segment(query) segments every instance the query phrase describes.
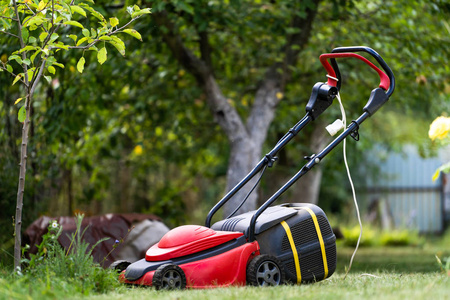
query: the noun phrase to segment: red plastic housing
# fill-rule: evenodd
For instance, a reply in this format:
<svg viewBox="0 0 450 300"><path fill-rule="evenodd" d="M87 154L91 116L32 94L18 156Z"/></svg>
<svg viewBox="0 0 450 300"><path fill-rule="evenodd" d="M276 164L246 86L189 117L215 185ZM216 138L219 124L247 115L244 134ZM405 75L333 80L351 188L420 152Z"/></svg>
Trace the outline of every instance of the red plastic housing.
<svg viewBox="0 0 450 300"><path fill-rule="evenodd" d="M245 244L236 248L221 254L205 259L184 264L179 265L185 273L187 281L186 288L205 288L226 287L232 285L246 285L246 270L248 262L255 256L259 255L260 246L255 240L254 242ZM124 283L152 286L152 282L155 271L151 271L145 274L136 281L127 281L124 276L124 272L120 275L119 280Z"/></svg>
<svg viewBox="0 0 450 300"><path fill-rule="evenodd" d="M193 254L222 244L237 238L243 235L243 233L237 232L216 231L203 226L193 225L184 225L176 228L170 231L163 236L160 242L149 248L146 254L146 261L161 261Z"/></svg>
<svg viewBox="0 0 450 300"><path fill-rule="evenodd" d="M388 76L381 70L368 60L364 57L355 53L330 53L326 54L323 54L319 56L320 61L327 71L328 75L330 76L328 79L327 85L336 87L337 81L334 79L336 75L334 70L327 60L330 58L335 58L352 57L360 59L368 65L377 72L380 78L380 83L379 87L383 88L384 90L388 90L390 85L390 81Z"/></svg>

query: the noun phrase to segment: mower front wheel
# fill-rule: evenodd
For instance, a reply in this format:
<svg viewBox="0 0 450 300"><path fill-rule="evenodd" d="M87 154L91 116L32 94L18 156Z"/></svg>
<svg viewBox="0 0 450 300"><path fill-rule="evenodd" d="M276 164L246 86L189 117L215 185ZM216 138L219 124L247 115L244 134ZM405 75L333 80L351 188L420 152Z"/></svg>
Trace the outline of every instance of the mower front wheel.
<svg viewBox="0 0 450 300"><path fill-rule="evenodd" d="M268 255L263 254L255 257L249 264L247 268L247 284L255 286L277 286L283 284L285 279L285 274L281 263L279 259L274 256Z"/></svg>
<svg viewBox="0 0 450 300"><path fill-rule="evenodd" d="M184 272L179 266L172 264L165 264L158 267L155 272L153 277L152 284L157 290L164 289L170 290L179 289L184 289L186 286L186 277Z"/></svg>

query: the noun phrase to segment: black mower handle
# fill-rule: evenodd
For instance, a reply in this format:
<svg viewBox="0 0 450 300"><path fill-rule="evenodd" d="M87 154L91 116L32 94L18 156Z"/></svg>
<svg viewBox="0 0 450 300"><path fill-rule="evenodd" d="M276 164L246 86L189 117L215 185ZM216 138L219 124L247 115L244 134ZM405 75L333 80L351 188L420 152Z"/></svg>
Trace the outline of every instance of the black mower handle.
<svg viewBox="0 0 450 300"><path fill-rule="evenodd" d="M319 57L321 62L327 71L329 79L327 84L331 86L336 86L340 90L340 85L341 77L339 69L335 59L343 57L352 57L360 59L377 72L380 77L380 87L386 91L386 97L389 98L395 89L395 78L393 72L381 56L374 50L368 47L362 46L353 46L351 47L341 47L333 49L331 53L323 54ZM384 71L381 70L364 57L355 53L356 52L366 52L375 58ZM332 68L328 62L327 59L331 60Z"/></svg>

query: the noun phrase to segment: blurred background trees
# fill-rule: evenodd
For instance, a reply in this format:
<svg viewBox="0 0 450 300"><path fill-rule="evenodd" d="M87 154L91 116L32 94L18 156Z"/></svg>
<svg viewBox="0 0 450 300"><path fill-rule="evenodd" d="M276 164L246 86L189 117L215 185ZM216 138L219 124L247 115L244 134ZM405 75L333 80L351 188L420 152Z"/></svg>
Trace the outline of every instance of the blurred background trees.
<svg viewBox="0 0 450 300"><path fill-rule="evenodd" d="M139 7L151 7L154 13L136 25L145 43L128 39L126 60L111 52L108 57L109 63L99 67L95 53L86 53L85 73L76 75L77 58L70 53L61 53L58 59L67 67L56 72L51 84L43 83L38 89L33 108L33 120L30 134L28 174L24 200L28 208L24 212L24 226L40 215L70 215L80 210L90 215L111 212L150 212L159 215L171 226L192 222L202 224L206 213L223 194L227 185L227 172L232 146L226 133L215 120L204 87L189 67L179 60L165 37L174 31L193 56L207 62L228 106L244 121L248 118L255 103L255 96L273 66L288 68L274 71L284 74L272 96L278 103L261 153L268 151L283 134L304 115L304 109L314 83L327 80L317 56L340 46L365 45L373 48L381 54L392 68L397 80L397 88L390 101L360 129L361 139L358 143L350 141L348 149L351 170L361 182L378 171L376 166L356 167L364 162L366 151L378 142L393 150L400 150L403 143L416 143L424 156L432 154L434 149L427 137L429 123L437 116L450 111L450 2L441 0L425 1L287 1L209 1L180 0L176 1L138 1ZM11 86L4 72L0 72L0 167L0 225L3 257L13 241L12 219L17 186L20 133L21 127L14 102L20 96L16 86ZM264 200L302 165L304 155L309 155L329 140L324 127L341 115L335 104L281 153L275 168L269 170L258 192L259 200ZM315 172L318 204L325 209L338 212L349 203L349 193L340 151L334 151ZM343 77L341 93L349 118L359 115L372 89L378 85L377 76L357 60L339 60ZM290 64L284 64L290 38L302 32L290 22L296 18L305 21L307 9L318 10L313 21L309 38L304 46L290 44L291 50L299 56ZM98 1L95 8L106 16L124 13L123 8L132 3ZM283 201L306 201L312 197L303 198L306 180L300 182L286 194ZM13 44L9 37L0 33L0 59L5 60L3 53L8 53ZM156 15L166 12L173 28L161 25ZM207 34L209 43L209 56L202 56L202 41Z"/></svg>

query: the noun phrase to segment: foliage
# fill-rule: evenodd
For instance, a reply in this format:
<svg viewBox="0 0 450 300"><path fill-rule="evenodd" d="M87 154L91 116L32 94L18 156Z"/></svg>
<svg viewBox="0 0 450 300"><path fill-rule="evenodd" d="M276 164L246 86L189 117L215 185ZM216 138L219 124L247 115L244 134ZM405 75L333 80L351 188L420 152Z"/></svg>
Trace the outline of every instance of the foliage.
<svg viewBox="0 0 450 300"><path fill-rule="evenodd" d="M136 30L124 29L142 15L149 14L151 9L146 8L141 10L137 5L127 8L127 12L131 15L131 21L118 28L119 20L114 17L107 21L104 16L92 7L93 1L49 1L1 1L0 6L2 26L0 32L15 39L15 45L16 51L2 56L0 71L5 71L14 77L13 85L20 81L22 85L24 96L17 98L14 103L15 106L25 98L25 104L18 110L18 121L23 123L18 188L16 204L14 262L15 267L19 266L21 239L22 213L27 159L28 134L30 129L32 102L33 97L42 77L50 83L52 79L50 74L55 74L55 67L64 68L64 65L57 61L56 54L60 51L72 49L92 50L97 51L97 60L101 65L107 60L106 42L117 48L120 54L125 55L125 43L115 35L122 31L142 41L140 34ZM98 22L100 27L87 29L79 22L72 19L74 13L87 18L86 10ZM77 69L81 74L84 69L85 61L84 54L77 63ZM67 34L72 32L65 27L73 28L78 27L82 29L80 34ZM72 42L67 42L59 35L66 33L66 38ZM103 47L99 50L95 45L103 42ZM19 65L19 72L15 70Z"/></svg>
<svg viewBox="0 0 450 300"><path fill-rule="evenodd" d="M36 126L31 132L26 198L32 206L25 213L24 225L29 223L40 214L67 215L79 210L92 214L120 211L156 212L173 226L189 222L203 223L206 212L223 193L229 152L229 144L220 128L214 123L205 101L205 96L192 75L174 59L162 37L165 27L157 25L153 17L134 25L146 44L143 48L138 39L124 40L128 58L124 60L114 46L106 42L108 64L99 65L96 50L84 51L85 65L80 77L76 67L82 51L58 51L55 57L65 68L55 67L56 73L44 72L52 77L52 83L39 86L33 105L32 121ZM326 80L317 56L337 46L366 45L378 51L392 67L397 80L397 88L390 101L360 129L361 141L348 143L349 161L353 175L357 172L354 167L363 163L366 149L379 142L394 150L401 150L401 144L412 142L423 148L431 142L426 137L427 125L443 111L449 111L449 69L448 6L442 1L335 1L321 2L310 41L299 57L298 63L291 67L291 81L287 83L273 123L268 133L266 150L304 114L304 108L314 82ZM255 91L268 66L281 59L280 49L287 31L294 30L287 24L290 14L303 11L302 5L289 1L152 1L153 9L170 8L169 12L187 46L199 56L197 28L205 29L211 39L212 57L216 75L224 94L244 118L248 115ZM18 174L18 108L24 100L13 106L15 100L24 96L17 83L13 86L6 85L8 72L0 72L1 97L6 100L0 103L0 195L2 210L0 231L10 232L16 182L10 178ZM343 79L342 97L350 120L360 112L371 90L378 85L376 74L351 59L339 60ZM342 155L338 148L323 161L324 174L319 205L327 212L332 209L338 211L349 202L348 181L343 172ZM276 165L263 180L262 199L272 192L275 179L281 181L298 170L304 155L310 155L309 128L281 153ZM110 1L97 1L93 8L107 19L115 17L121 20L127 18ZM310 127L322 126L318 122L331 123L340 114L334 105ZM74 13L73 18L87 29L98 24L96 19L86 10L87 17ZM12 47L15 39L2 36L1 55L19 50ZM361 171L355 178L362 181L377 172L375 166ZM82 29L76 26L63 28L76 31L78 41L84 37ZM77 46L65 33L58 38ZM17 69L18 62L3 60Z"/></svg>
<svg viewBox="0 0 450 300"><path fill-rule="evenodd" d="M430 125L430 128L428 133L429 137L432 141L436 141L441 146L450 145L450 117L440 116L435 119ZM434 182L439 176L440 172L446 173L450 173L450 161L437 168L432 178Z"/></svg>
<svg viewBox="0 0 450 300"><path fill-rule="evenodd" d="M450 277L450 257L440 258L436 255L436 259L442 272L446 272L449 277Z"/></svg>
<svg viewBox="0 0 450 300"><path fill-rule="evenodd" d="M364 225L362 238L360 246L364 247L371 246L414 246L423 245L425 241L419 235L416 231L404 229L384 230L376 229L368 225ZM341 227L344 238L342 242L343 245L351 247L355 247L360 233L360 227L359 226L347 227Z"/></svg>
<svg viewBox="0 0 450 300"><path fill-rule="evenodd" d="M94 248L107 239L102 239L91 245L82 240L82 238L86 229L82 232L81 226L83 215L77 215L76 224L76 231L72 234L70 247L66 250L59 244L58 239L62 231L62 227L55 221L49 224L47 233L43 235L43 241L38 247L38 253L31 255L30 259L24 259L23 262L26 266L22 273L30 278L38 278L42 279L50 277L52 283L55 278L64 281L76 287L82 294L99 293L104 293L111 290L117 286L117 274L110 269L104 269L94 262L91 254Z"/></svg>

